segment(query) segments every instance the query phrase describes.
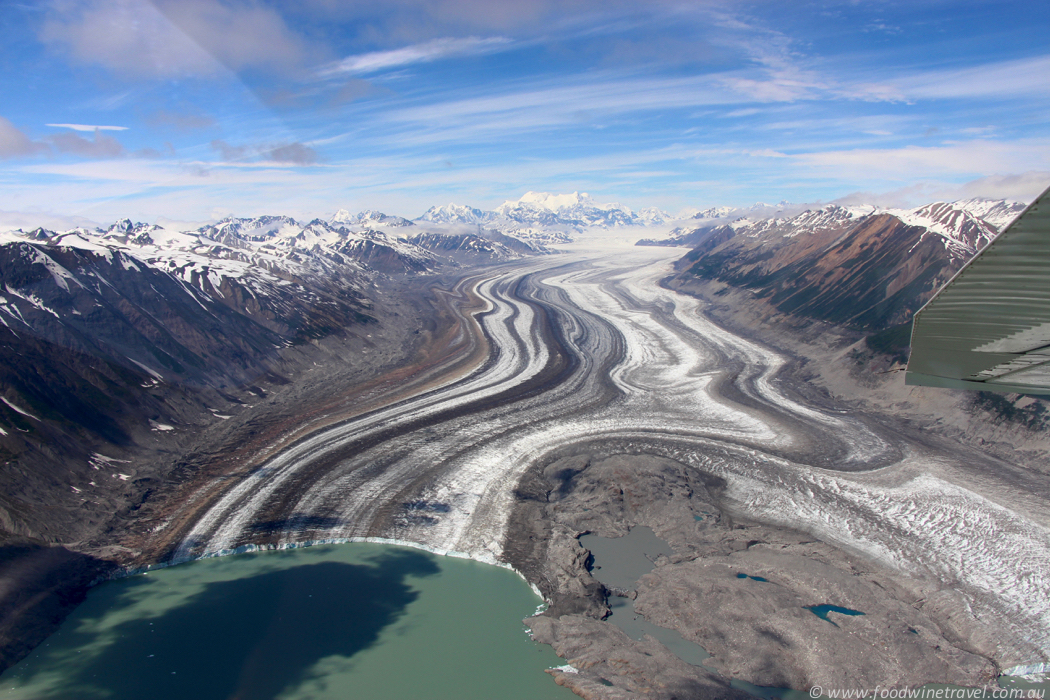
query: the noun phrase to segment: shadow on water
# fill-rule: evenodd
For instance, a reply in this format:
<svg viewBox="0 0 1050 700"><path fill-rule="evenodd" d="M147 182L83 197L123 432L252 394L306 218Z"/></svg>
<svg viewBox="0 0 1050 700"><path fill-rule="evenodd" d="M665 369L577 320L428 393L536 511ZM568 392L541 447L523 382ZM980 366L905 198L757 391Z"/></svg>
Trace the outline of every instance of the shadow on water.
<svg viewBox="0 0 1050 700"><path fill-rule="evenodd" d="M54 697L173 698L270 699L310 678L310 669L321 659L334 656L351 657L375 644L382 630L397 621L418 595L404 579L440 573L433 559L421 553L406 551L375 556L373 565L324 562L265 572L254 576L210 584L182 604L156 617L121 621L114 630L115 640L102 650L90 665L68 677L65 687L55 689ZM91 640L86 638L72 641L88 645ZM151 585L145 580L134 585Z"/></svg>

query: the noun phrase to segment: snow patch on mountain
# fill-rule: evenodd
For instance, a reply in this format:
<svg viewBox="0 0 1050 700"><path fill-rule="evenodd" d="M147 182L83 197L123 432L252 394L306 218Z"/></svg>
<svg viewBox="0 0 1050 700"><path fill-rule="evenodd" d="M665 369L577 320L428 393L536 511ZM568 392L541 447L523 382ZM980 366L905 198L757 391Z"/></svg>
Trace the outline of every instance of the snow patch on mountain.
<svg viewBox="0 0 1050 700"><path fill-rule="evenodd" d="M444 206L433 206L415 221L445 224L481 224L492 220L495 216L494 212L488 212L468 206L451 203Z"/></svg>
<svg viewBox="0 0 1050 700"><path fill-rule="evenodd" d="M781 224L786 223L790 225L792 230L786 234L788 237L841 227L855 223L860 220L875 213L877 209L873 206L857 206L845 207L835 204L815 210L807 210L790 219L784 220L773 220Z"/></svg>
<svg viewBox="0 0 1050 700"><path fill-rule="evenodd" d="M994 226L1000 232L1022 213L1026 207L1025 203L1007 200L995 200L980 198L969 199L957 201L953 203L955 207L964 210Z"/></svg>
<svg viewBox="0 0 1050 700"><path fill-rule="evenodd" d="M583 228L594 227L606 228L639 225L639 221L631 210L617 203L597 203L586 193L574 192L570 194L562 194L538 193L529 191L518 200L505 202L496 209L496 213L506 219L523 224L552 226L563 225L572 227L578 231Z"/></svg>
<svg viewBox="0 0 1050 700"><path fill-rule="evenodd" d="M399 216L388 215L374 210L366 210L353 215L347 209L341 209L329 220L333 223L337 224L390 227L406 227L415 226L414 222Z"/></svg>
<svg viewBox="0 0 1050 700"><path fill-rule="evenodd" d="M520 239L549 243L570 242L576 239L576 235L590 229L658 226L674 219L669 213L654 207L647 207L635 212L619 203L599 203L586 192L559 194L528 191L518 200L508 200L492 211L451 203L447 205L432 207L415 221L435 224L483 226Z"/></svg>
<svg viewBox="0 0 1050 700"><path fill-rule="evenodd" d="M942 237L946 247L951 254L968 258L988 244L999 232L995 226L953 203L936 202L911 210L890 210L886 213L892 214L908 225L923 227L929 232Z"/></svg>

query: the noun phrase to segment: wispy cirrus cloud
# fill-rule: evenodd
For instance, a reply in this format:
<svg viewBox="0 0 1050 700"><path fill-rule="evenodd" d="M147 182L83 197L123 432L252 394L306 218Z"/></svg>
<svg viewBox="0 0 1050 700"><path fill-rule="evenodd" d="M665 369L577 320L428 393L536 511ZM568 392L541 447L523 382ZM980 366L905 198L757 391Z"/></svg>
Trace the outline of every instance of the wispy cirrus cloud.
<svg viewBox="0 0 1050 700"><path fill-rule="evenodd" d="M814 172L848 181L861 177L906 180L919 177L930 178L978 174L992 169L1002 172L1044 171L1050 169L1050 138L1033 138L1012 141L972 140L933 146L909 146L898 148L826 150L793 155L794 160Z"/></svg>
<svg viewBox="0 0 1050 700"><path fill-rule="evenodd" d="M461 38L444 37L392 50L372 52L349 56L339 61L325 66L318 71L319 76L327 78L343 75L361 75L415 64L431 62L451 57L476 56L499 52L510 48L514 43L511 39L499 36L493 37L472 37Z"/></svg>
<svg viewBox="0 0 1050 700"><path fill-rule="evenodd" d="M833 92L843 98L877 102L915 102L944 99L1050 99L1050 55L1039 55L1008 61L996 61L961 67L930 70L883 70L884 75L875 79L839 78L832 87Z"/></svg>
<svg viewBox="0 0 1050 700"><path fill-rule="evenodd" d="M45 125L49 127L72 129L71 130L83 132L108 131L124 131L129 128L124 126L100 125L93 125L69 123L50 123Z"/></svg>
<svg viewBox="0 0 1050 700"><path fill-rule="evenodd" d="M539 128L568 124L579 124L586 115L604 115L747 103L754 100L729 88L725 84L729 76L711 75L679 77L628 77L618 72L552 80L538 81L521 86L518 90L450 100L393 110L385 117L393 121L441 130L464 127L501 131L533 127Z"/></svg>
<svg viewBox="0 0 1050 700"><path fill-rule="evenodd" d="M937 180L927 180L884 192L859 191L850 193L834 201L840 204L872 204L887 208L908 208L934 201L954 201L971 198L1003 199L1029 203L1050 186L1050 170L1035 170L1016 174L987 176L961 183L956 183Z"/></svg>
<svg viewBox="0 0 1050 700"><path fill-rule="evenodd" d="M1015 60L995 62L971 67L918 72L900 77L890 81L901 93L911 99L1024 97L1047 99L1050 95L1050 54Z"/></svg>

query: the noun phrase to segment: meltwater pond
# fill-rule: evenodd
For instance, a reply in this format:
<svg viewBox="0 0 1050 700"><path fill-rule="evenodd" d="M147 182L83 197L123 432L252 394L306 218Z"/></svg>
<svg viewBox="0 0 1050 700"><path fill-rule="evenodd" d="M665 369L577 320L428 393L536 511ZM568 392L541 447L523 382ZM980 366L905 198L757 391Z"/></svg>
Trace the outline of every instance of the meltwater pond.
<svg viewBox="0 0 1050 700"><path fill-rule="evenodd" d="M521 620L534 612L541 599L516 574L506 569L399 546L357 543L248 554L203 560L99 585L61 628L27 658L0 676L0 698L247 698L255 699L332 698L458 698L573 698L573 693L556 685L544 669L563 663L549 647L530 640Z"/></svg>

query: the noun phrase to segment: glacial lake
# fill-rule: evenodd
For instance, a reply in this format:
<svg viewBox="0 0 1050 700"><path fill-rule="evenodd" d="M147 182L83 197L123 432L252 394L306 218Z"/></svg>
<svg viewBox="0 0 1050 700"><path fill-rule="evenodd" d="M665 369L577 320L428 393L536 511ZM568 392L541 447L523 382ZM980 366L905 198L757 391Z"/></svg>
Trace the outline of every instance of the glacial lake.
<svg viewBox="0 0 1050 700"><path fill-rule="evenodd" d="M512 570L398 546L356 543L247 554L201 560L101 584L58 630L23 661L0 676L0 698L148 698L355 699L569 699L577 696L556 685L544 669L565 664L550 647L531 641L522 622L543 602Z"/></svg>
<svg viewBox="0 0 1050 700"><path fill-rule="evenodd" d="M655 560L661 555L673 555L674 551L668 543L658 538L650 527L636 526L630 529L627 535L617 538L606 538L593 534L582 535L579 539L580 543L592 553L594 568L591 574L605 585L626 590L634 589L639 579L655 567ZM617 596L610 596L608 601L612 614L606 619L634 639L640 639L647 634L660 642L670 651L684 661L700 667L710 655L703 647L684 638L678 631L659 627L635 612L633 600Z"/></svg>

